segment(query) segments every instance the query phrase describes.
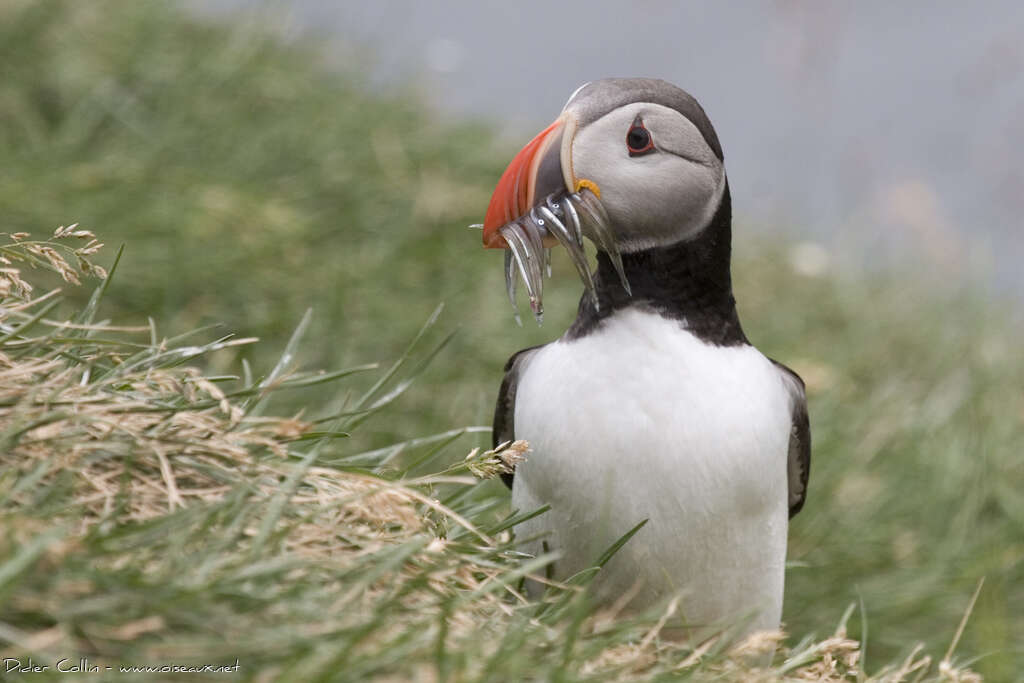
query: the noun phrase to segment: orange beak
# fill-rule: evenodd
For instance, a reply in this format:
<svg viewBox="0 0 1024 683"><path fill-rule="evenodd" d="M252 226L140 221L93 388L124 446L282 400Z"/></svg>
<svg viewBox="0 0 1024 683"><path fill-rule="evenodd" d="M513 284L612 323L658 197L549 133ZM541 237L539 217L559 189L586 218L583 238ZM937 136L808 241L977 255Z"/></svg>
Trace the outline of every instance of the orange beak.
<svg viewBox="0 0 1024 683"><path fill-rule="evenodd" d="M559 189L565 175L562 170L571 140L571 134L567 140L564 134L575 131L565 130L574 126L566 126L566 117L560 117L526 145L513 159L502 175L490 200L483 225L483 244L485 248L508 248L505 238L500 234L500 228L529 212L538 199L538 176L542 174L541 198Z"/></svg>

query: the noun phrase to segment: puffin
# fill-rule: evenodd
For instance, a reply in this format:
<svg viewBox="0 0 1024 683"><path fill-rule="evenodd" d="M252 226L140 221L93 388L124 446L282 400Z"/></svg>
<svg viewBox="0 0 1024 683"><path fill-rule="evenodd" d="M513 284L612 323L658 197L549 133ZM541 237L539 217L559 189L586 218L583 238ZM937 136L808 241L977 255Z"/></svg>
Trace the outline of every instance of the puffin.
<svg viewBox="0 0 1024 683"><path fill-rule="evenodd" d="M623 538L629 538L596 574L588 589L596 603L643 610L674 597L685 630L737 628L744 632L779 629L782 612L788 523L804 504L808 486L811 444L804 383L794 371L762 354L747 339L739 320L731 280L731 200L721 144L703 108L692 95L667 81L644 78L612 78L588 82L574 91L558 117L515 156L499 180L482 223L484 247L506 249L506 275L514 304L516 275L521 275L539 321L546 249L560 244L568 248L585 287L574 322L553 342L515 352L505 366L493 420L493 448L518 440L529 442L529 456L505 476L515 511L547 510L515 526L516 543L528 554L555 556L548 576L563 580L591 567ZM596 270L582 250L584 237L596 246ZM532 582L527 591L538 596L541 583Z"/></svg>

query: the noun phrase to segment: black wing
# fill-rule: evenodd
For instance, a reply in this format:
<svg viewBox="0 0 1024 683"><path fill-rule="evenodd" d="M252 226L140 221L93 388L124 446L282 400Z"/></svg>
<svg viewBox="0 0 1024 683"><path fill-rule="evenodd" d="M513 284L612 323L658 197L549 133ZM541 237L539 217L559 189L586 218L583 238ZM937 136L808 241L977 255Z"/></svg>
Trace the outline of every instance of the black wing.
<svg viewBox="0 0 1024 683"><path fill-rule="evenodd" d="M782 372L783 378L789 391L792 420L787 462L789 518L795 516L803 507L807 494L811 457L811 440L804 382L799 375L784 365L773 360L773 364Z"/></svg>
<svg viewBox="0 0 1024 683"><path fill-rule="evenodd" d="M536 350L542 346L534 346L515 353L507 362L504 368L505 374L498 394L494 416L492 434L492 448L495 448L502 443L515 440L514 420L516 395L519 376L525 360ZM504 483L511 489L513 484L514 474L510 473L501 475Z"/></svg>

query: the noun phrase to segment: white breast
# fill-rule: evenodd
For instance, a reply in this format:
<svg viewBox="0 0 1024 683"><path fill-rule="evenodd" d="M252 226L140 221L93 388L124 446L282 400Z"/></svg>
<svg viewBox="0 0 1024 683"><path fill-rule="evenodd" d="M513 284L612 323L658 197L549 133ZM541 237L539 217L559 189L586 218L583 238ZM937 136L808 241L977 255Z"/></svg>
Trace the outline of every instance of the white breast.
<svg viewBox="0 0 1024 683"><path fill-rule="evenodd" d="M638 584L637 607L682 591L682 611L689 624L703 625L752 616L751 628L778 628L781 611L788 512L786 466L791 420L783 379L771 362L751 346L720 347L703 343L676 321L628 308L606 319L598 330L578 340L553 342L531 355L520 374L515 410L515 436L529 441L534 452L516 471L512 504L523 512L550 503L552 510L516 528L528 551L541 552L544 544L562 554L555 573L563 578L592 565L602 552L642 519L650 521L613 559L594 583L599 597L611 600Z"/></svg>

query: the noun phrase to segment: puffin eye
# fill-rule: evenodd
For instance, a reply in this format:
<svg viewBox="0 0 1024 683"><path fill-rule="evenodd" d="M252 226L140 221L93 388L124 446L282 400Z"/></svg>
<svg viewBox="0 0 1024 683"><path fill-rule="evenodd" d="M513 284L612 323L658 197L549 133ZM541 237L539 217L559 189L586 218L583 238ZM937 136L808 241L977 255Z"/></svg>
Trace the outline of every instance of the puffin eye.
<svg viewBox="0 0 1024 683"><path fill-rule="evenodd" d="M654 147L650 132L646 129L639 115L634 120L626 136L626 144L630 156L642 155L654 151Z"/></svg>

